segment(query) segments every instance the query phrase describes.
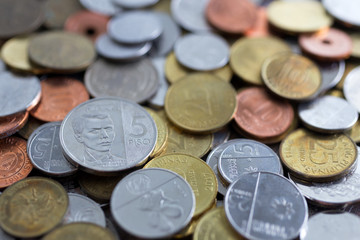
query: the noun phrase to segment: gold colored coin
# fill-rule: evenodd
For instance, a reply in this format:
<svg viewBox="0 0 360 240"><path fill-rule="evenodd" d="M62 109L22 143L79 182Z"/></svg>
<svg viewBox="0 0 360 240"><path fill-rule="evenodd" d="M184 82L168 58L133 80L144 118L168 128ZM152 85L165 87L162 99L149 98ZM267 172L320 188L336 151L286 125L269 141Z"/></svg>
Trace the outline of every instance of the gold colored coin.
<svg viewBox="0 0 360 240"><path fill-rule="evenodd" d="M160 12L164 12L169 14L170 16L171 14L171 1L167 0L161 0L159 1L154 5L150 7L150 10Z"/></svg>
<svg viewBox="0 0 360 240"><path fill-rule="evenodd" d="M343 75L341 79L337 85L335 87L336 89L343 90L344 82L348 74L355 68L359 66L359 63L357 62L350 61L346 61L344 74Z"/></svg>
<svg viewBox="0 0 360 240"><path fill-rule="evenodd" d="M327 27L331 26L333 22L333 18L325 12L326 11L320 2L314 1L272 1L267 8L267 13L268 19L271 24L277 28L286 32L295 33L303 33L314 32Z"/></svg>
<svg viewBox="0 0 360 240"><path fill-rule="evenodd" d="M15 183L9 187L1 194L0 201L0 225L3 230L13 236L21 238L29 238L41 236L60 224L68 208L69 201L68 196L64 188L57 182L48 178L38 177L30 177Z"/></svg>
<svg viewBox="0 0 360 240"><path fill-rule="evenodd" d="M329 90L326 94L326 95L333 96L345 99L345 97L342 91L337 89L331 89L333 90Z"/></svg>
<svg viewBox="0 0 360 240"><path fill-rule="evenodd" d="M298 129L286 137L282 142L280 146L280 157L283 163L289 170L291 174L300 179L317 182L321 182L332 181L340 179L353 170L357 157L357 148L354 142L344 134L324 135L316 134L303 129Z"/></svg>
<svg viewBox="0 0 360 240"><path fill-rule="evenodd" d="M360 58L360 34L358 33L352 33L349 35L352 41L352 51L351 56L356 58Z"/></svg>
<svg viewBox="0 0 360 240"><path fill-rule="evenodd" d="M284 52L291 52L291 48L283 41L277 38L273 37L261 37L257 38L242 38L237 41L233 44L231 48L230 59L230 65L235 74L245 81L251 84L262 85L263 83L261 77L261 68L263 63L265 59L272 56L277 53Z"/></svg>
<svg viewBox="0 0 360 240"><path fill-rule="evenodd" d="M360 141L360 120L358 120L352 128L347 132L346 131L346 135L348 135L354 142L359 143Z"/></svg>
<svg viewBox="0 0 360 240"><path fill-rule="evenodd" d="M72 223L64 225L56 229L48 234L44 237L43 236L42 240L76 240L80 239L87 240L116 240L116 238L111 231L105 228L95 224L82 222L78 222L76 223Z"/></svg>
<svg viewBox="0 0 360 240"><path fill-rule="evenodd" d="M185 77L181 80L170 86L165 97L165 110L169 120L177 126L189 132L198 133L202 133L215 132L230 122L234 115L237 103L236 100L236 92L230 83L219 81L217 77L207 73L195 73Z"/></svg>
<svg viewBox="0 0 360 240"><path fill-rule="evenodd" d="M151 158L156 156L160 155L160 153L164 151L167 145L168 135L168 128L166 122L154 111L148 108L145 108L146 110L151 116L154 120L157 127L157 141L153 152L150 156Z"/></svg>
<svg viewBox="0 0 360 240"><path fill-rule="evenodd" d="M204 161L199 158L190 155L184 154L170 154L162 156L150 160L143 168L161 168L170 170L175 172L182 176L190 185L194 193L196 202L195 211L193 217L194 218L200 215L212 206L217 194L217 189L218 189L216 176L212 170Z"/></svg>
<svg viewBox="0 0 360 240"><path fill-rule="evenodd" d="M32 133L33 132L40 126L45 123L33 117L29 116L29 118L27 122L24 127L19 130L18 133L21 136L26 139L28 139Z"/></svg>
<svg viewBox="0 0 360 240"><path fill-rule="evenodd" d="M266 86L274 93L284 98L292 100L306 100L312 97L320 87L322 82L321 74L318 66L306 57L294 54L277 54L265 60L262 67L262 77Z"/></svg>
<svg viewBox="0 0 360 240"><path fill-rule="evenodd" d="M42 33L35 36L30 40L29 47L29 57L32 62L40 66L51 69L56 72L64 73L71 72L78 72L84 70L92 63L96 56L95 50L92 42L87 38L79 34L61 31L50 31L48 32Z"/></svg>
<svg viewBox="0 0 360 240"><path fill-rule="evenodd" d="M196 71L186 68L179 64L173 52L171 52L166 59L165 66L165 75L168 81L172 84L178 81L188 75L192 73L195 73ZM233 73L231 69L227 64L223 67L212 71L208 71L206 72L216 76L220 79L226 82L230 82L233 75Z"/></svg>

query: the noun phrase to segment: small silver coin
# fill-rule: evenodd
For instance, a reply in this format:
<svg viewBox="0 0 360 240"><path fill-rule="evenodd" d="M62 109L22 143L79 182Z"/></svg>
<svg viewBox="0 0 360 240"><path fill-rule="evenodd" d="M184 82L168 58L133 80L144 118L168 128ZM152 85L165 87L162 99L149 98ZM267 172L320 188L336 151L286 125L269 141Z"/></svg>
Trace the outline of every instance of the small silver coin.
<svg viewBox="0 0 360 240"><path fill-rule="evenodd" d="M167 237L172 235L184 228L190 221L193 215L195 208L195 196L190 186L180 175L168 170L155 168L144 169L133 172L120 181L115 188L111 197L110 207L112 215L119 226L133 235L138 237L150 239Z"/></svg>
<svg viewBox="0 0 360 240"><path fill-rule="evenodd" d="M344 99L332 96L322 96L310 102L303 103L299 104L298 110L298 114L302 122L310 129L314 131L326 133L333 133L342 132L349 129L357 122L358 118L358 113L355 108L351 105Z"/></svg>
<svg viewBox="0 0 360 240"><path fill-rule="evenodd" d="M151 58L151 60L158 73L159 84L158 88L156 92L153 96L148 99L149 104L154 107L156 108L160 108L164 107L165 102L165 98L169 85L166 79L164 70L165 68L165 58L163 57L159 57L155 58Z"/></svg>
<svg viewBox="0 0 360 240"><path fill-rule="evenodd" d="M155 94L159 85L159 80L156 68L149 59L144 58L136 62L126 63L121 64L103 60L104 59L99 59L92 64L86 71L85 76L85 85L90 94L95 97L114 96L125 98L136 102L141 103L145 101Z"/></svg>
<svg viewBox="0 0 360 240"><path fill-rule="evenodd" d="M59 133L61 122L48 122L50 123L43 124L32 133L27 143L27 152L30 159L35 168L48 175L57 176L66 176L74 174L77 172L77 167L68 162L62 152L62 148L60 142Z"/></svg>
<svg viewBox="0 0 360 240"><path fill-rule="evenodd" d="M64 223L66 224L74 222L88 222L96 224L103 227L106 227L105 215L103 211L97 203L85 196L79 194L73 193L68 193L69 199L69 203L68 212L64 219Z"/></svg>
<svg viewBox="0 0 360 240"><path fill-rule="evenodd" d="M144 108L134 102L125 99L113 97L97 98L89 100L77 106L66 116L61 125L60 132L60 142L64 153L68 159L78 165L85 171L98 175L113 175L114 173L134 167L147 159L154 149L157 138L157 129L154 121Z"/></svg>
<svg viewBox="0 0 360 240"><path fill-rule="evenodd" d="M117 14L123 11L123 9L119 6L115 4L113 0L100 0L102 1L96 0L80 0L80 2L84 8L88 9L90 11L98 13L105 15L110 16Z"/></svg>
<svg viewBox="0 0 360 240"><path fill-rule="evenodd" d="M272 172L278 174L282 174L282 169L280 160L276 153L270 148L264 144L253 140L245 139L238 139L238 140L228 145L226 149L222 152L219 159L218 166L219 172L224 179L229 183L236 181L242 174L261 171Z"/></svg>
<svg viewBox="0 0 360 240"><path fill-rule="evenodd" d="M214 70L220 68L224 66L228 63L229 59L229 47L227 43L224 39L217 35L208 33L202 34L189 34L177 40L174 47L174 52L177 60L184 66L194 70L201 71L207 71Z"/></svg>
<svg viewBox="0 0 360 240"><path fill-rule="evenodd" d="M113 0L114 2L124 8L131 9L141 8L151 6L157 3L160 0Z"/></svg>
<svg viewBox="0 0 360 240"><path fill-rule="evenodd" d="M158 38L163 31L163 27L160 21L154 13L150 11L129 11L118 15L111 19L108 25L108 34L115 40L121 43L130 44L138 44L154 40Z"/></svg>
<svg viewBox="0 0 360 240"><path fill-rule="evenodd" d="M357 109L357 110L360 114L360 80L359 82L360 76L360 67L357 67L354 69L346 76L343 89L346 100Z"/></svg>
<svg viewBox="0 0 360 240"><path fill-rule="evenodd" d="M346 0L322 0L322 3L325 9L334 17L342 22L359 27L360 27L360 14L359 16L358 11L360 8L360 1Z"/></svg>
<svg viewBox="0 0 360 240"><path fill-rule="evenodd" d="M213 28L209 24L206 19L205 12L206 7L210 0L171 0L171 11L172 15L177 23L182 27L188 31L193 32L205 32L212 31Z"/></svg>
<svg viewBox="0 0 360 240"><path fill-rule="evenodd" d="M39 79L35 76L22 76L13 74L10 72L2 72L0 75L0 117L8 116L9 115L27 110L31 110L40 100L41 92L41 88Z"/></svg>
<svg viewBox="0 0 360 240"><path fill-rule="evenodd" d="M228 126L225 126L220 130L214 133L213 134L214 138L211 147L211 149L213 149L222 144L228 141L228 140L230 136L231 132Z"/></svg>
<svg viewBox="0 0 360 240"><path fill-rule="evenodd" d="M306 226L308 215L308 208L305 199L294 184L287 179L275 173L263 172L256 172L241 175L239 179L229 186L225 199L225 213L230 223L237 232L248 239L264 239L268 240L293 239L304 234L306 230Z"/></svg>
<svg viewBox="0 0 360 240"><path fill-rule="evenodd" d="M316 214L309 219L308 224L308 229L306 235L300 239L303 240L320 240L318 239L335 240L343 239L350 240L358 240L360 235L360 219L357 215L345 212L336 212L328 211Z"/></svg>
<svg viewBox="0 0 360 240"><path fill-rule="evenodd" d="M106 34L105 34L98 37L95 43L96 51L97 49L98 54L105 58L110 60L123 61L133 61L138 59L148 53L151 48L152 44L151 42L147 42L139 44L121 44L114 41Z"/></svg>

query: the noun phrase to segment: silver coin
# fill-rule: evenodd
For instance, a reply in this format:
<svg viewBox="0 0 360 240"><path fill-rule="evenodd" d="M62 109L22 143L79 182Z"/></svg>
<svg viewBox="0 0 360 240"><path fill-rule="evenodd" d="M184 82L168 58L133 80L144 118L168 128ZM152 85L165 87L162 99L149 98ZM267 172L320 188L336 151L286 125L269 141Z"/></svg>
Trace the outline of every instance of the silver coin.
<svg viewBox="0 0 360 240"><path fill-rule="evenodd" d="M182 27L188 31L193 32L205 32L210 31L213 29L207 21L205 14L205 10L210 0L171 0L171 11L172 15L177 23Z"/></svg>
<svg viewBox="0 0 360 240"><path fill-rule="evenodd" d="M118 15L111 19L108 25L108 34L115 40L121 43L130 44L137 44L155 40L159 37L163 30L163 27L160 21L154 13L150 11L129 11L122 14Z"/></svg>
<svg viewBox="0 0 360 240"><path fill-rule="evenodd" d="M80 0L80 2L84 8L88 9L90 11L99 13L105 15L111 16L119 13L123 11L123 9L119 6L115 4L113 0L100 0L102 1L96 0Z"/></svg>
<svg viewBox="0 0 360 240"><path fill-rule="evenodd" d="M159 84L158 88L156 92L153 96L148 99L149 104L154 107L159 108L165 107L164 106L165 102L165 98L169 85L166 79L165 74L164 67L165 69L165 58L161 57L156 57L158 58L151 58L151 60L156 69L158 74Z"/></svg>
<svg viewBox="0 0 360 240"><path fill-rule="evenodd" d="M113 97L97 98L89 100L75 107L65 118L62 123L60 130L60 141L65 155L76 164L79 164L85 171L99 175L108 175L123 170L131 168L146 160L154 148L157 138L157 129L154 121L144 108L134 102L125 99Z"/></svg>
<svg viewBox="0 0 360 240"><path fill-rule="evenodd" d="M306 230L306 224L308 216L308 210L306 201L299 191L296 186L287 179L275 173L263 172L256 172L241 175L239 179L229 186L228 191L225 197L225 213L230 223L234 228L238 232L243 236L250 239L267 239L265 240L293 239L304 234Z"/></svg>
<svg viewBox="0 0 360 240"><path fill-rule="evenodd" d="M213 149L222 144L228 141L228 140L230 136L231 132L228 126L225 126L220 130L214 133L213 134L214 138L211 147L211 149Z"/></svg>
<svg viewBox="0 0 360 240"><path fill-rule="evenodd" d="M35 76L26 76L15 75L10 72L2 72L0 75L0 117L8 116L9 115L27 110L31 110L40 100L41 92L41 87L39 79Z"/></svg>
<svg viewBox="0 0 360 240"><path fill-rule="evenodd" d="M48 122L50 123L43 124L32 133L27 143L27 152L30 159L34 167L48 175L57 176L65 176L75 174L78 168L67 161L62 152L62 148L60 142L59 133L61 122Z"/></svg>
<svg viewBox="0 0 360 240"><path fill-rule="evenodd" d="M0 58L0 73L3 72L7 71L7 69L5 64Z"/></svg>
<svg viewBox="0 0 360 240"><path fill-rule="evenodd" d="M58 178L56 179L64 188L68 193L76 193L82 195L86 195L81 189L80 185L77 180L77 175L73 176Z"/></svg>
<svg viewBox="0 0 360 240"><path fill-rule="evenodd" d="M219 36L214 34L207 33L205 34L189 34L177 40L174 47L174 52L177 60L183 65L191 69L199 71L205 71L214 70L220 68L224 66L228 63L229 59L229 47L227 43L224 39Z"/></svg>
<svg viewBox="0 0 360 240"><path fill-rule="evenodd" d="M329 133L333 133L342 132L349 129L357 122L358 118L358 114L355 108L352 106L344 99L332 96L322 96L312 101L299 104L298 109L298 114L302 122L310 129L319 132Z"/></svg>
<svg viewBox="0 0 360 240"><path fill-rule="evenodd" d="M157 39L153 42L153 46L150 52L150 56L154 57L161 56L167 56L167 54L171 51L172 51L174 45L176 41L180 36L181 34L181 30L174 20L167 13L159 12L153 12L160 21L163 27L163 31L159 38Z"/></svg>
<svg viewBox="0 0 360 240"><path fill-rule="evenodd" d="M264 144L253 140L245 139L239 139L239 140L228 145L226 149L221 153L218 164L218 168L221 175L229 184L237 180L242 174L261 171L272 172L277 174L281 174L282 169L280 160L276 153L270 148Z"/></svg>
<svg viewBox="0 0 360 240"><path fill-rule="evenodd" d="M150 239L167 237L172 235L184 228L190 221L193 215L195 208L195 196L190 186L180 175L168 170L155 168L144 169L133 172L120 181L115 188L111 197L110 207L112 215L119 226L135 236Z"/></svg>
<svg viewBox="0 0 360 240"><path fill-rule="evenodd" d="M349 24L354 25L359 27L360 25L360 14L359 16L358 11L360 8L360 1L348 0L322 0L322 3L326 10L334 17L341 21Z"/></svg>
<svg viewBox="0 0 360 240"><path fill-rule="evenodd" d="M115 63L99 59L95 62L86 70L85 77L85 85L90 94L95 97L110 96L115 96L125 98L140 103L144 102L156 93L159 85L159 80L157 72L155 68L149 59L144 58L136 62L126 63L123 64Z"/></svg>
<svg viewBox="0 0 360 240"><path fill-rule="evenodd" d="M357 109L357 110L360 114L360 80L359 82L360 76L360 67L357 67L354 69L346 76L343 89L346 100Z"/></svg>
<svg viewBox="0 0 360 240"><path fill-rule="evenodd" d="M151 48L152 44L151 42L147 42L139 44L122 44L115 42L106 34L105 34L98 37L95 43L96 51L97 49L98 54L107 59L121 61L131 61L136 60L148 53Z"/></svg>
<svg viewBox="0 0 360 240"><path fill-rule="evenodd" d="M318 95L332 88L339 83L345 71L345 61L341 60L342 61L330 62L331 63L315 61L317 64L321 73L322 78L322 82L317 94L314 95Z"/></svg>
<svg viewBox="0 0 360 240"><path fill-rule="evenodd" d="M96 224L103 227L106 227L105 215L103 211L97 203L85 196L79 194L73 193L68 193L69 199L69 203L68 212L64 219L64 223L66 224L74 222L88 222Z"/></svg>
<svg viewBox="0 0 360 240"><path fill-rule="evenodd" d="M345 212L335 212L330 211L326 212L323 212L316 214L309 219L308 224L308 229L306 235L300 239L303 240L320 240L318 239L335 240L343 239L350 240L358 240L360 235L360 219L357 215Z"/></svg>
<svg viewBox="0 0 360 240"><path fill-rule="evenodd" d="M131 9L147 7L155 4L160 0L113 0L115 3L120 5L121 7Z"/></svg>
<svg viewBox="0 0 360 240"><path fill-rule="evenodd" d="M6 233L0 228L0 239L3 240L15 240L15 238L11 236Z"/></svg>

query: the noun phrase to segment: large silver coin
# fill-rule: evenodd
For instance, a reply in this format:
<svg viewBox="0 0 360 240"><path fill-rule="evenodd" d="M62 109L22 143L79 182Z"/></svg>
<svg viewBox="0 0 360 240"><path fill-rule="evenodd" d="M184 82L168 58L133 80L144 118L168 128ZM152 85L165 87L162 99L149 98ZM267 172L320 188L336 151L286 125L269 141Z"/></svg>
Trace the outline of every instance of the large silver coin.
<svg viewBox="0 0 360 240"><path fill-rule="evenodd" d="M137 44L155 40L159 37L163 30L163 27L160 21L154 13L149 11L130 11L119 15L110 20L108 24L108 34L115 40L121 43L130 44Z"/></svg>
<svg viewBox="0 0 360 240"><path fill-rule="evenodd" d="M158 88L156 92L153 96L148 99L149 104L154 107L156 108L160 108L164 107L165 102L165 98L169 85L166 79L164 70L165 68L165 58L161 57L156 57L158 58L151 58L151 60L156 69L158 74L159 84Z"/></svg>
<svg viewBox="0 0 360 240"><path fill-rule="evenodd" d="M115 4L113 0L100 0L102 1L96 0L80 0L80 2L83 6L84 7L90 11L99 13L105 15L111 16L121 12L123 11L121 7Z"/></svg>
<svg viewBox="0 0 360 240"><path fill-rule="evenodd" d="M104 59L99 59L88 68L85 75L85 84L87 89L92 96L96 97L113 96L125 98L136 102L141 103L145 101L155 94L158 88L159 82L157 71L149 59L144 58L142 60L135 62L121 64L103 60Z"/></svg>
<svg viewBox="0 0 360 240"><path fill-rule="evenodd" d="M60 141L64 152L68 159L79 165L84 170L88 172L100 175L106 175L131 168L148 158L154 149L157 138L157 129L154 121L144 108L133 102L126 99L111 97L105 98L97 98L89 100L75 107L66 117L63 121L60 130Z"/></svg>
<svg viewBox="0 0 360 240"><path fill-rule="evenodd" d="M207 71L214 70L220 68L224 66L228 63L229 59L229 47L226 41L219 36L214 34L206 33L208 34L189 34L177 40L174 47L174 52L177 60L183 65L191 69L199 71Z"/></svg>
<svg viewBox="0 0 360 240"><path fill-rule="evenodd" d="M308 215L308 210L306 201L299 191L296 186L287 179L275 173L263 172L257 172L244 174L228 188L228 191L225 197L225 210L227 218L236 231L246 238L253 239L264 239L269 240L292 239L305 234Z"/></svg>
<svg viewBox="0 0 360 240"><path fill-rule="evenodd" d="M61 122L51 122L42 125L33 132L30 137L27 143L27 152L30 159L34 167L48 175L57 176L65 176L73 174L77 172L77 167L68 162L62 152L62 148L60 142L59 133Z"/></svg>
<svg viewBox="0 0 360 240"><path fill-rule="evenodd" d="M270 148L264 144L253 140L245 139L238 139L227 146L227 148L221 153L218 164L218 168L221 175L229 184L237 180L242 174L247 173L262 171L272 172L278 174L282 174L282 169L280 160L277 154Z"/></svg>
<svg viewBox="0 0 360 240"><path fill-rule="evenodd" d="M316 214L309 219L308 224L308 228L307 233L305 237L301 238L301 240L320 240L318 239L335 240L343 239L350 240L358 240L360 235L360 219L357 215L345 212L330 212L323 212Z"/></svg>
<svg viewBox="0 0 360 240"><path fill-rule="evenodd" d="M346 23L360 27L360 14L359 16L358 11L360 8L360 1L348 0L322 0L322 3L325 8L332 16L345 23Z"/></svg>
<svg viewBox="0 0 360 240"><path fill-rule="evenodd" d="M85 196L79 194L73 193L68 193L69 199L69 206L67 215L65 216L64 223L66 224L74 222L88 222L96 224L101 226L106 227L105 215L103 211L97 203Z"/></svg>
<svg viewBox="0 0 360 240"><path fill-rule="evenodd" d="M332 96L322 96L310 102L301 103L298 108L298 114L303 123L310 129L319 132L329 133L333 133L342 132L349 129L357 122L358 118L358 114L357 110L344 99Z"/></svg>
<svg viewBox="0 0 360 240"><path fill-rule="evenodd" d="M360 114L360 79L360 67L357 67L354 69L346 76L343 89L346 100L357 109L357 110Z"/></svg>
<svg viewBox="0 0 360 240"><path fill-rule="evenodd" d="M39 79L35 76L26 76L15 75L10 72L2 72L0 75L0 117L8 116L9 115L27 110L31 110L40 100L41 92L41 87Z"/></svg>
<svg viewBox="0 0 360 240"><path fill-rule="evenodd" d="M112 0L117 4L118 4L122 7L129 9L141 8L149 6L156 4L159 0Z"/></svg>
<svg viewBox="0 0 360 240"><path fill-rule="evenodd" d="M110 207L112 215L119 226L133 235L138 237L150 239L167 237L173 235L185 227L190 221L195 209L195 197L190 185L179 175L169 170L154 168L149 169L144 169L133 172L120 181L115 188L111 197Z"/></svg>

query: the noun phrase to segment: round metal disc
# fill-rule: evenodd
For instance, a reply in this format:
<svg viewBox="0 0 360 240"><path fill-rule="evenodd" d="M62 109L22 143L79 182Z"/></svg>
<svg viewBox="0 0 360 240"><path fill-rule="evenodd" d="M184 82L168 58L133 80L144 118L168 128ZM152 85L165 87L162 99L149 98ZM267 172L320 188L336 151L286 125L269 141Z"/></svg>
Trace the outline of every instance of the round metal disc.
<svg viewBox="0 0 360 240"><path fill-rule="evenodd" d="M357 109L357 110L360 114L360 80L359 82L360 74L360 67L358 67L354 69L346 76L343 89L346 100Z"/></svg>

